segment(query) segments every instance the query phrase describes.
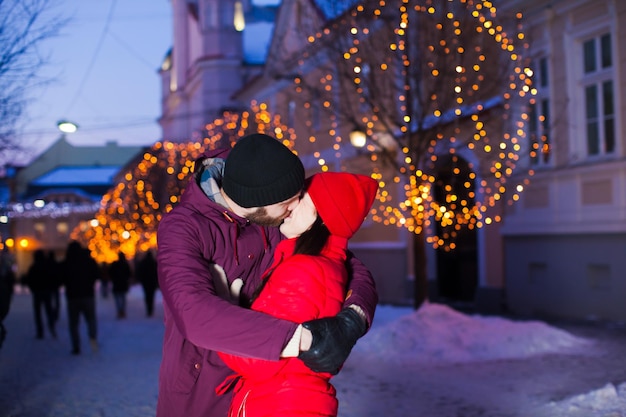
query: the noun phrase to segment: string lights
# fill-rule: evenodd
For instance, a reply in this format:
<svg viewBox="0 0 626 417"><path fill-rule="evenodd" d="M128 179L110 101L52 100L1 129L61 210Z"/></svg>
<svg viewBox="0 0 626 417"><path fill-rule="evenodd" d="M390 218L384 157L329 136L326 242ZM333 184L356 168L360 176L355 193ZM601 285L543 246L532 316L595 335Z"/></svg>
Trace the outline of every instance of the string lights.
<svg viewBox="0 0 626 417"><path fill-rule="evenodd" d="M371 213L374 220L381 223L405 228L414 233L427 235L426 240L436 248L454 249L461 228L473 229L501 221L502 205L516 202L533 172L514 177L525 137L526 107L533 99L532 73L520 51L528 47L521 26L521 14L515 14L509 34L498 21L497 10L490 0L411 1L390 2L381 0L362 2L338 21L308 37L310 45L325 49L340 44L342 49L334 51L340 59L328 58L327 69L336 77L344 76L349 82L329 83L327 77L319 77L321 87L316 87L301 74L295 80L295 91L303 95L314 89L322 98L324 106L337 114L346 110L346 97L358 101L359 108L352 107L349 119L359 120L360 128L375 142L376 133L383 131L392 136L396 143L395 174L390 175L381 162L380 146L369 146L373 178L378 180L382 191ZM342 139L337 119L323 135L332 137L339 154L347 143ZM311 134L309 141L321 142L321 138ZM398 184L403 185L401 195L397 195ZM342 88L340 94L332 88Z"/></svg>
<svg viewBox="0 0 626 417"><path fill-rule="evenodd" d="M157 226L163 215L171 210L178 201L188 179L193 170L193 161L205 151L233 143L240 137L253 132L271 134L290 148L294 146L295 135L292 130L282 123L279 116L273 116L268 112L266 103L252 103L250 111L239 113L226 113L221 117L206 126L206 134L202 140L194 142L178 143L169 141L157 142L147 151L127 170L114 188L104 195L94 219L80 224L72 233L71 238L79 241L85 245L97 261L109 263L117 259L117 251L122 251L131 259L137 252L144 252L156 246L156 234Z"/></svg>
<svg viewBox="0 0 626 417"><path fill-rule="evenodd" d="M330 58L308 75L294 76L293 90L300 95L303 111L309 114L303 124L310 132L298 132L323 172L330 169L323 144L330 140L335 159L340 161L353 155L340 113L348 109L358 128L375 142L381 131L394 140L394 149L369 142L365 146L371 165L371 176L380 183L379 196L371 211L372 220L386 225L404 228L415 234L424 234L431 246L448 250L456 248L456 239L463 228L474 229L502 221L501 208L518 200L533 171L521 176L515 175L525 138L526 104L533 101L532 71L527 67L521 53L527 46L521 27L521 13L514 16L515 23L509 34L499 22L496 9L489 0L434 0L389 2L382 0L362 4L307 39L311 46L323 49L347 39L349 44L338 53L339 59ZM144 251L156 245L156 224L176 203L192 169L192 161L204 151L222 145L254 131L271 134L293 149L296 137L295 131L282 123L279 116L270 114L265 103L253 103L249 112L227 114L206 126L206 136L200 141L187 143L157 142L125 176L124 180L105 196L94 220L77 228L73 237L85 242L98 261L112 261L120 249L132 257L136 250ZM326 130L320 134L314 113L325 109L329 115ZM299 63L300 67L312 56L309 48ZM392 154L393 174L385 158ZM313 84L316 95L308 97Z"/></svg>

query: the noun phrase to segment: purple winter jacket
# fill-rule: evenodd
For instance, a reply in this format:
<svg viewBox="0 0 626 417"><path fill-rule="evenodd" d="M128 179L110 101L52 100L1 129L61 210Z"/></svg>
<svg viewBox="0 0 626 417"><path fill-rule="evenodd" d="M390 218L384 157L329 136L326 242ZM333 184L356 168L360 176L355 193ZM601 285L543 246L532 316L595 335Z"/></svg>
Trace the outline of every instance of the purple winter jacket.
<svg viewBox="0 0 626 417"><path fill-rule="evenodd" d="M276 361L296 329L297 324L237 306L220 297L210 273L211 264L217 264L223 269L229 282L237 278L243 279L242 297L250 297L259 283L262 274L272 262L272 254L276 245L282 238L278 228L262 227L236 215L207 196L197 181L204 169L203 160L210 157L220 166L229 150L209 151L196 162L196 172L183 193L179 204L161 220L158 230L158 253L157 257L159 284L163 297L165 330L159 380L157 417L226 417L232 394L217 395L215 389L232 372L219 358L217 351L248 357ZM378 299L373 279L363 264L353 258L350 264L353 274L350 289L351 295L349 304L361 306L371 324ZM221 183L221 168L212 168L208 170L217 183Z"/></svg>

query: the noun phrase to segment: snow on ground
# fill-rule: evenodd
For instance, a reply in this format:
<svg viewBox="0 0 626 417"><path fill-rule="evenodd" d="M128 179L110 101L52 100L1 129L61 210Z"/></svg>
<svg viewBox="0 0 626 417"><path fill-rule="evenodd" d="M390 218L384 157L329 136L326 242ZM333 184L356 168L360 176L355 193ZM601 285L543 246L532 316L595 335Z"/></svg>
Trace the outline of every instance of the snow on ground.
<svg viewBox="0 0 626 417"><path fill-rule="evenodd" d="M440 304L426 304L417 310L379 305L372 329L356 346L345 367L335 380L340 399L340 416L349 417L414 416L479 417L626 417L626 334L623 325L569 326L580 335L537 321L520 321L497 317L464 314Z"/></svg>
<svg viewBox="0 0 626 417"><path fill-rule="evenodd" d="M426 303L418 311L401 316L387 325L375 328L364 342L357 345L358 351L396 362L417 361L431 363L453 363L510 358L521 358L534 355L587 347L591 342L550 326L542 322L536 321L517 322L498 317L468 316L441 304ZM384 314L386 310L382 309L378 311Z"/></svg>
<svg viewBox="0 0 626 417"><path fill-rule="evenodd" d="M626 417L626 328L599 323L592 325L551 325L538 321L521 321L495 317L463 314L441 304L427 304L417 311L404 307L379 306L372 329L358 343L341 372L333 380L340 402L339 417L406 417ZM144 317L140 287L133 287L129 299L129 314L126 320L116 320L112 298L98 300L100 350L92 352L85 345L81 357L71 356L64 309L58 329L59 339L35 340L29 294L17 294L6 322L9 333L5 346L0 351L0 417L134 417L153 416L155 412L158 370L163 332L161 300L157 303L156 318Z"/></svg>

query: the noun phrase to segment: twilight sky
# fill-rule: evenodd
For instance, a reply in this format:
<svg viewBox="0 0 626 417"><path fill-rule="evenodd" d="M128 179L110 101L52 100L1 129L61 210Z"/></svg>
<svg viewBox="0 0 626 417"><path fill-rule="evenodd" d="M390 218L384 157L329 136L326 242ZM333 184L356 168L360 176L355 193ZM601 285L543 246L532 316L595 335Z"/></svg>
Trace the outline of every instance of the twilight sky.
<svg viewBox="0 0 626 417"><path fill-rule="evenodd" d="M59 138L56 122L61 119L71 120L80 126L79 131L68 136L68 140L75 145L98 145L112 139L121 144L148 145L160 139L160 130L156 121L160 113L160 85L158 70L163 59L172 44L172 14L169 0L53 0L56 6L53 11L71 19L58 36L42 44L42 50L49 58L50 64L41 72L44 77L53 79L51 83L32 94L33 100L26 111L28 119L20 136L24 145L33 151L26 159L37 155Z"/></svg>
<svg viewBox="0 0 626 417"><path fill-rule="evenodd" d="M68 141L77 146L100 145L112 140L129 145L150 145L162 138L157 120L160 115L161 86L158 70L166 54L172 45L172 12L170 0L50 0L54 7L49 14L67 17L70 21L57 37L48 40L41 45L42 54L49 57L49 64L39 74L52 82L31 92L32 101L27 110L25 123L19 138L29 153L17 158L19 163L27 163L46 149L61 136L55 124L60 120L69 120L79 125L79 131L67 135ZM255 5L277 5L281 0L252 0ZM268 48L265 42L259 50ZM255 36L251 26L252 39Z"/></svg>

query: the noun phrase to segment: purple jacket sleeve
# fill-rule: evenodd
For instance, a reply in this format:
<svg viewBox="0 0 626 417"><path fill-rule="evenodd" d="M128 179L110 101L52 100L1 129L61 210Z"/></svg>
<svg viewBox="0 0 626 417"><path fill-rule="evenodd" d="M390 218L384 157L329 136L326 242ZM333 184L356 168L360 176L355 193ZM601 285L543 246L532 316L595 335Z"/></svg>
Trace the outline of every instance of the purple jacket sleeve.
<svg viewBox="0 0 626 417"><path fill-rule="evenodd" d="M278 360L280 353L293 334L297 325L291 322L277 319L265 314L242 308L232 304L217 295L210 274L209 267L210 261L203 256L201 230L207 230L195 220L184 214L171 213L160 224L158 232L158 272L160 289L162 293L166 312L166 325L165 344L171 336L168 332L178 332L186 339L201 348L249 357L272 360Z"/></svg>
<svg viewBox="0 0 626 417"><path fill-rule="evenodd" d="M368 328L371 326L374 317L376 306L378 302L378 296L374 280L370 272L364 264L348 250L348 256L347 263L350 279L347 296L344 307L347 307L354 304L361 308L366 315Z"/></svg>

